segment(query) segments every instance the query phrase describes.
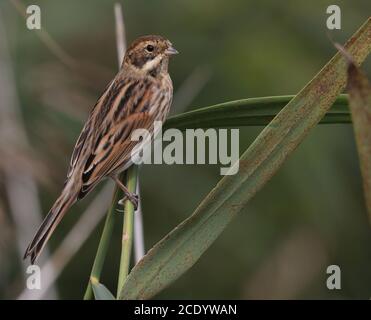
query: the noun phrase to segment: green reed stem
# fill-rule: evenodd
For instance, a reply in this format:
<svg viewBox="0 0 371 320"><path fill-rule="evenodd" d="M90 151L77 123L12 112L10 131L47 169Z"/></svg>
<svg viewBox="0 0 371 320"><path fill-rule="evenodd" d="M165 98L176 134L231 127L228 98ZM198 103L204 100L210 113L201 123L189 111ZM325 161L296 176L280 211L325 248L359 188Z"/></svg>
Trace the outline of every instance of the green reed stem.
<svg viewBox="0 0 371 320"><path fill-rule="evenodd" d="M124 204L124 217L123 222L122 245L119 273L117 291L117 298L125 282L129 273L130 261L132 249L133 240L134 222L134 216L135 212L134 207L130 200L127 199ZM138 177L138 168L136 165L132 165L127 172L127 181L126 186L130 192L135 193Z"/></svg>
<svg viewBox="0 0 371 320"><path fill-rule="evenodd" d="M106 256L113 231L115 219L117 214L116 210L116 206L119 199L122 193L120 189L116 185L112 200L112 202L107 214L103 230L98 247L91 273L88 285L84 295L84 300L89 300L93 298L93 293L91 283L91 279L99 281L102 273L103 266ZM124 174L120 175L120 180L123 180Z"/></svg>

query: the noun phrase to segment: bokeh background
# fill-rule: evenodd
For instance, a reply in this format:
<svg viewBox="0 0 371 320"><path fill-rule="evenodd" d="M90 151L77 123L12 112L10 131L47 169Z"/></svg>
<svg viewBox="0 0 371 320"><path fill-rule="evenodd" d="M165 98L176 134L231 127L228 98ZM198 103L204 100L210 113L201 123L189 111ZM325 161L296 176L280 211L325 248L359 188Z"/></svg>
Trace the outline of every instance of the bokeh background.
<svg viewBox="0 0 371 320"><path fill-rule="evenodd" d="M0 200L0 299L25 298L25 267L21 255L41 219L60 192L73 146L89 110L117 69L113 1L90 0L86 1L67 0L19 1L1 0L0 5ZM280 298L309 299L369 299L371 295L371 235L362 194L362 183L351 125L321 125L314 129L273 179L257 195L203 256L196 265L157 297L169 299L261 299ZM143 34L160 34L170 39L181 54L171 61L170 70L176 92L173 112L177 113L222 102L243 98L297 93L335 53L327 34L342 44L371 14L371 3L367 1L282 1L212 0L151 1L122 1L128 42ZM140 171L145 241L147 250L189 215L220 178L218 166L174 166L146 165ZM56 281L42 298L79 299L83 296L103 225L103 220L89 232L80 228L66 242L43 277L42 282L56 274ZM110 190L103 190L103 185L71 210L52 238L41 262L52 255L88 208L92 217L99 217L110 200ZM101 281L115 292L117 280L122 223L119 215ZM21 10L17 11L13 3L39 4L42 15L42 34L27 29ZM326 28L326 7L336 3L342 8L342 30L329 32ZM333 264L339 265L342 273L341 290L328 290L326 286L326 267ZM241 128L240 148L241 154L261 131L261 127ZM369 58L362 67L370 76L371 64ZM95 224L88 214L84 225ZM54 47L53 38L62 50Z"/></svg>

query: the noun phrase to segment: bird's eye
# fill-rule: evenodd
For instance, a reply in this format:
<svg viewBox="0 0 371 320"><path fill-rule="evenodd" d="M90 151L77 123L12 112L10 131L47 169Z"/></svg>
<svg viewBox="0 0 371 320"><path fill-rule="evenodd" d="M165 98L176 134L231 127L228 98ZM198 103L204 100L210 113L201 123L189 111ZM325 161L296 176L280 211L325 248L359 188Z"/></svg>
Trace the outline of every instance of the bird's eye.
<svg viewBox="0 0 371 320"><path fill-rule="evenodd" d="M147 44L146 49L148 52L153 52L154 50L154 46L152 45L148 45Z"/></svg>

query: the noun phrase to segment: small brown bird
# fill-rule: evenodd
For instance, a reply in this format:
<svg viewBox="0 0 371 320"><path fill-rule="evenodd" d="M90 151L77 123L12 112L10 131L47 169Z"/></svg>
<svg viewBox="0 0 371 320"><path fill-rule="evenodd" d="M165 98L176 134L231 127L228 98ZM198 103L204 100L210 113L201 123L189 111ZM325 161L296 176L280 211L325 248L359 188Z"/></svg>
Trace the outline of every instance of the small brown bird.
<svg viewBox="0 0 371 320"><path fill-rule="evenodd" d="M155 121L164 121L168 114L172 100L173 91L172 82L168 73L169 57L178 53L169 40L157 35L142 36L134 41L128 49L125 56L119 72L109 84L93 108L76 143L71 159L63 191L45 218L27 249L24 258L30 257L32 265L33 264L58 224L71 206L90 192L103 178L108 177L112 178L124 192L126 197L136 206L138 202L137 196L129 192L127 188L119 181L118 174L129 168L132 163L132 151L139 141L131 141L131 133L136 129L146 129L154 136L154 130L153 125Z"/></svg>

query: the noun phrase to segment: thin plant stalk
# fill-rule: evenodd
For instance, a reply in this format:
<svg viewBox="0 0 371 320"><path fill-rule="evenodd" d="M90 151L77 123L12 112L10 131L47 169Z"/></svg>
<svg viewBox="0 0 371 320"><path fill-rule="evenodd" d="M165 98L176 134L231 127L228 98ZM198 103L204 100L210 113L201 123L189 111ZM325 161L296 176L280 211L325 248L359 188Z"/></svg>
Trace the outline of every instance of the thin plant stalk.
<svg viewBox="0 0 371 320"><path fill-rule="evenodd" d="M117 298L125 282L129 273L130 261L132 249L133 240L134 222L134 216L135 212L134 207L130 200L127 199L124 203L124 217L123 222L122 245L119 273L118 283L117 290ZM137 184L138 166L134 165L128 169L127 176L127 182L126 186L130 192L135 193L137 188Z"/></svg>
<svg viewBox="0 0 371 320"><path fill-rule="evenodd" d="M136 193L138 196L138 207L135 213L134 218L134 259L135 263L138 263L145 254L144 234L143 227L143 217L141 200L140 193L140 181L138 178L137 184Z"/></svg>
<svg viewBox="0 0 371 320"><path fill-rule="evenodd" d="M84 300L88 300L92 299L93 295L91 280L96 280L99 282L101 275L105 259L108 249L110 241L112 236L116 214L116 205L122 192L116 185L110 209L108 211L103 230L98 247L96 255L92 269L89 281L86 291L84 295Z"/></svg>

